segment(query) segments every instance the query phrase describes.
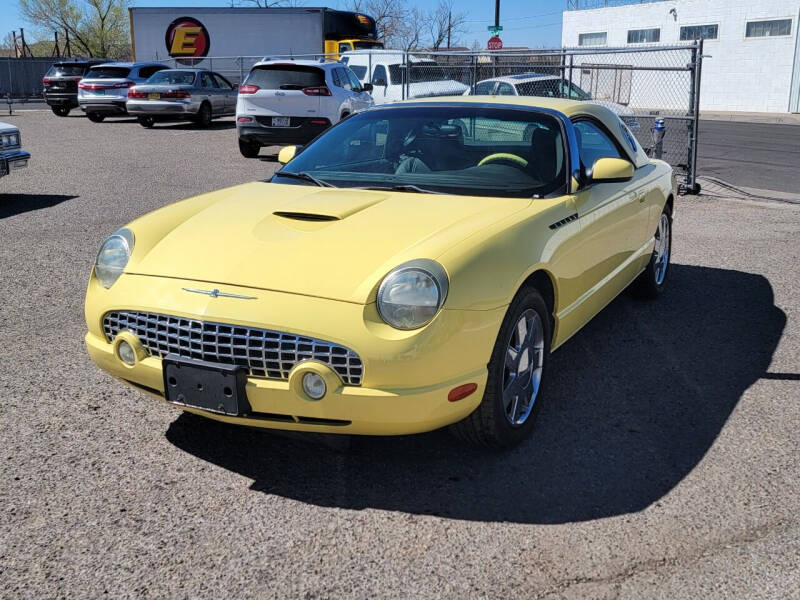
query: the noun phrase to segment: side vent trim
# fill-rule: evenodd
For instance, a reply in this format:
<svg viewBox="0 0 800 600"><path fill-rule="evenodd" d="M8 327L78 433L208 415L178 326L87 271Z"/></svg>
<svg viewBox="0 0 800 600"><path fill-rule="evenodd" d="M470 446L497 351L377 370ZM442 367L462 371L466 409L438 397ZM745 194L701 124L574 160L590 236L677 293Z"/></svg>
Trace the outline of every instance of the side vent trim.
<svg viewBox="0 0 800 600"><path fill-rule="evenodd" d="M559 221L553 223L548 227L553 230L554 230L559 228L566 224L578 219L578 213L574 213Z"/></svg>
<svg viewBox="0 0 800 600"><path fill-rule="evenodd" d="M340 220L338 217L331 215L307 213L303 212L279 211L272 213L277 216L289 219L304 221L312 221L316 222L325 221L333 221Z"/></svg>

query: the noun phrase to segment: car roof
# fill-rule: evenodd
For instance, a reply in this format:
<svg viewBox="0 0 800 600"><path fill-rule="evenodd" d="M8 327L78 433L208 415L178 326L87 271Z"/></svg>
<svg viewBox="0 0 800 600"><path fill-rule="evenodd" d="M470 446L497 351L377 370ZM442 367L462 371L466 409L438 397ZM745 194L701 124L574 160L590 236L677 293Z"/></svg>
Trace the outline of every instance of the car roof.
<svg viewBox="0 0 800 600"><path fill-rule="evenodd" d="M210 69L204 69L193 67L180 68L176 67L177 68L171 68L165 69L158 72L164 72L179 71L184 72L189 71L197 73L200 72L210 72Z"/></svg>
<svg viewBox="0 0 800 600"><path fill-rule="evenodd" d="M543 109L559 112L569 118L581 116L588 116L600 121L626 151L630 153L630 145L623 133L621 125L624 125L618 116L612 111L606 107L590 101L585 101L533 96L504 96L473 95L467 96L432 97L405 100L390 104L378 106L370 110L380 110L394 106L399 107L404 105L427 104L444 106L471 103L498 106L496 107ZM636 143L637 149L633 154L634 162L638 168L650 161L640 144Z"/></svg>
<svg viewBox="0 0 800 600"><path fill-rule="evenodd" d="M477 82L480 83L493 81L504 82L515 84L540 80L553 80L560 79L560 77L554 75L541 73L530 72L526 73L504 76L487 79Z"/></svg>
<svg viewBox="0 0 800 600"><path fill-rule="evenodd" d="M108 62L108 59L65 59L53 63L53 66L64 65L81 65L79 66L89 65L96 66Z"/></svg>
<svg viewBox="0 0 800 600"><path fill-rule="evenodd" d="M254 67L269 65L278 65L283 64L287 65L310 66L321 68L346 67L346 65L338 61L326 61L302 59L275 59L266 57L252 66Z"/></svg>
<svg viewBox="0 0 800 600"><path fill-rule="evenodd" d="M99 67L118 67L129 68L147 66L164 66L163 63L155 62L107 62L99 64L92 66Z"/></svg>
<svg viewBox="0 0 800 600"><path fill-rule="evenodd" d="M350 57L357 56L364 56L377 55L380 59L403 61L403 54L401 51L389 49L374 50L366 49L361 50L355 50L342 53L342 56ZM415 55L409 54L407 59L411 62L435 62L435 60L428 58L421 58Z"/></svg>

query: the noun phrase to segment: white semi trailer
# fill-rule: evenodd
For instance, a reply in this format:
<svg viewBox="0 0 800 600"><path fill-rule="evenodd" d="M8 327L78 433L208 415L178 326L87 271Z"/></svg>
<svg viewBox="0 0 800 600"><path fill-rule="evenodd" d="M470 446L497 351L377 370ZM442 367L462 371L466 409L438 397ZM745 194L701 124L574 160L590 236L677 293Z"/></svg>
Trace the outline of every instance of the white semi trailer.
<svg viewBox="0 0 800 600"><path fill-rule="evenodd" d="M335 55L348 50L383 47L376 39L375 21L372 17L359 13L339 11L321 7L277 8L188 8L184 7L152 8L129 8L133 58L137 61L181 59L188 64L207 57Z"/></svg>

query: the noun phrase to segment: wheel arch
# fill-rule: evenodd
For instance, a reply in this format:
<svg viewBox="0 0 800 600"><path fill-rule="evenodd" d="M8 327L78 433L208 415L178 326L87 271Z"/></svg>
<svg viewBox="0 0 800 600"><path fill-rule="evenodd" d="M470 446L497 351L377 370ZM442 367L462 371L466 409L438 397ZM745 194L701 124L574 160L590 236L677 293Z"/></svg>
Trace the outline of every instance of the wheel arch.
<svg viewBox="0 0 800 600"><path fill-rule="evenodd" d="M526 287L534 287L542 294L548 309L550 316L552 336L555 340L556 319L558 295L554 276L547 270L543 268L538 268L529 274L518 288L517 293Z"/></svg>

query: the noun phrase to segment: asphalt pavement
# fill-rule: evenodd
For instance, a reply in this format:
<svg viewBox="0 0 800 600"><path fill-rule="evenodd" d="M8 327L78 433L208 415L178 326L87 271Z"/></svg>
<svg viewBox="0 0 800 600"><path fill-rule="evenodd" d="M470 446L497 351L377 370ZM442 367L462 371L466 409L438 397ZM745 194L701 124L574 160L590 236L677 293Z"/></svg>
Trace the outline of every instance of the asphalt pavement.
<svg viewBox="0 0 800 600"><path fill-rule="evenodd" d="M738 186L799 194L798 173L800 169L800 125L781 123L754 123L701 120L698 153L698 174L706 176L713 176Z"/></svg>
<svg viewBox="0 0 800 600"><path fill-rule="evenodd" d="M269 175L276 163L241 158L230 118L206 131L182 124L145 130L130 120L93 124L82 118L31 112L3 118L19 125L33 157L29 168L0 180L0 450L0 597L229 598L800 598L800 286L798 282L800 206L688 196L678 199L670 287L659 301L641 302L623 294L553 356L550 387L533 437L512 451L496 453L469 448L443 432L393 438L353 438L350 448L223 425L181 413L115 381L92 364L84 348L83 298L90 267L101 240L131 218L188 196Z"/></svg>

